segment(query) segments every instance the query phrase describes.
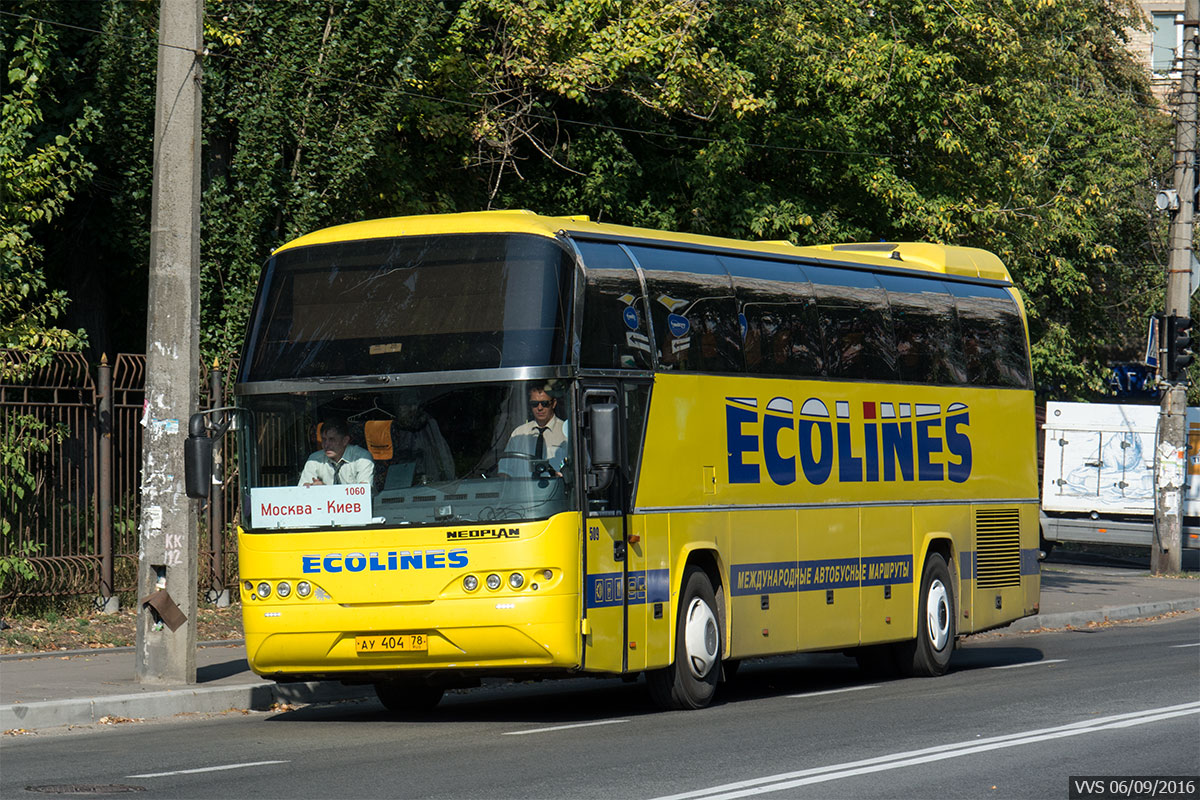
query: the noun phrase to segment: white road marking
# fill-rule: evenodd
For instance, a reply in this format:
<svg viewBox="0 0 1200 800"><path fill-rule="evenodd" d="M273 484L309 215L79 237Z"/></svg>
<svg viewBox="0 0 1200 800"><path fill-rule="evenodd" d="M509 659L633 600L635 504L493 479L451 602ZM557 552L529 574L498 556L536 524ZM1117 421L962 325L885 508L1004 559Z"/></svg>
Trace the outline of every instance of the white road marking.
<svg viewBox="0 0 1200 800"><path fill-rule="evenodd" d="M1194 643L1185 644L1170 646L1172 648L1180 648L1195 647L1200 646L1200 642Z"/></svg>
<svg viewBox="0 0 1200 800"><path fill-rule="evenodd" d="M1060 663L1066 661L1066 659L1048 659L1039 661L1027 662L993 667L989 668L998 670L1003 669L1009 669Z"/></svg>
<svg viewBox="0 0 1200 800"><path fill-rule="evenodd" d="M267 761L252 762L182 770L154 773L139 774L126 776L126 778L150 778L230 770L259 766L290 763L290 761L282 760L271 760Z"/></svg>
<svg viewBox="0 0 1200 800"><path fill-rule="evenodd" d="M1076 722L1061 726L956 743L913 751L902 752L864 760L826 766L769 776L661 797L653 800L690 800L697 797L706 800L727 800L780 791L805 785L895 769L1044 741L1145 724L1190 714L1200 714L1200 701Z"/></svg>
<svg viewBox="0 0 1200 800"><path fill-rule="evenodd" d="M873 685L853 686L830 690L826 690L797 694L787 695L788 698L801 698L832 694L855 691L876 688L881 684L871 684Z"/></svg>
<svg viewBox="0 0 1200 800"><path fill-rule="evenodd" d="M503 735L521 735L551 732L569 729L605 725L628 722L626 718L583 723L578 723L528 730L504 732Z"/></svg>

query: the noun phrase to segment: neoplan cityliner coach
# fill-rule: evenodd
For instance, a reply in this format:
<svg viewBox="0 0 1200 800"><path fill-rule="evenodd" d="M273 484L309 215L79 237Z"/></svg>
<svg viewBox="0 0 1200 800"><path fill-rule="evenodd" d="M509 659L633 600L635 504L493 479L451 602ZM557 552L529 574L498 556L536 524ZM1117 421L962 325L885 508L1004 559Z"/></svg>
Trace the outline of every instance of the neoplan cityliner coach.
<svg viewBox="0 0 1200 800"><path fill-rule="evenodd" d="M248 658L255 673L280 681L324 679L371 683L392 710L429 708L452 686L468 685L484 676L645 675L653 697L665 707L702 708L742 658L801 651L848 651L869 669L933 676L946 670L957 635L1003 625L1038 610L1038 524L1033 387L1022 304L1001 261L986 251L926 244L884 243L801 247L658 232L520 212L487 212L366 221L311 233L276 250L263 271L238 377L235 412L241 499L239 558ZM189 495L205 496L210 480L210 423L194 416L187 447ZM351 443L324 453L357 462L358 480L300 483L307 461L343 433Z"/></svg>

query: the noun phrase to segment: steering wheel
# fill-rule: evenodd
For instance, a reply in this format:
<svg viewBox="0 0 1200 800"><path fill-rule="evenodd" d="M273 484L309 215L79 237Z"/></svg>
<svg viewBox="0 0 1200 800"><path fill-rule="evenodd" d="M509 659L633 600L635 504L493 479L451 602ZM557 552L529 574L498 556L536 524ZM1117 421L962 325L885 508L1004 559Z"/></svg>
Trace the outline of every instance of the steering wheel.
<svg viewBox="0 0 1200 800"><path fill-rule="evenodd" d="M507 458L512 458L532 462L529 469L531 476L535 478L540 477L554 478L559 476L558 471L553 468L546 459L536 457L527 453L516 451L503 451L498 460L498 463Z"/></svg>

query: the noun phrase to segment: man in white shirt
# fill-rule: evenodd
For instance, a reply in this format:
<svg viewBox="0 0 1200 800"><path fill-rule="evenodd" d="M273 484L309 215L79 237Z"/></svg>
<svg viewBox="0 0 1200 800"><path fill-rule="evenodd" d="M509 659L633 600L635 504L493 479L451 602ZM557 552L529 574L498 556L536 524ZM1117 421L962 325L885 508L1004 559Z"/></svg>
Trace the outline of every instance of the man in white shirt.
<svg viewBox="0 0 1200 800"><path fill-rule="evenodd" d="M301 474L299 483L303 486L345 484L372 484L375 466L370 454L365 448L351 444L347 423L343 420L328 420L321 427L321 444L324 449L313 452L308 458Z"/></svg>
<svg viewBox="0 0 1200 800"><path fill-rule="evenodd" d="M538 461L547 460L556 472L561 470L567 453L567 429L563 421L555 413L556 399L549 395L544 384L532 386L529 391L529 406L533 419L513 429L506 447L506 451L523 453ZM502 459L502 466L510 466L504 472L515 474L510 465L503 464L516 459Z"/></svg>

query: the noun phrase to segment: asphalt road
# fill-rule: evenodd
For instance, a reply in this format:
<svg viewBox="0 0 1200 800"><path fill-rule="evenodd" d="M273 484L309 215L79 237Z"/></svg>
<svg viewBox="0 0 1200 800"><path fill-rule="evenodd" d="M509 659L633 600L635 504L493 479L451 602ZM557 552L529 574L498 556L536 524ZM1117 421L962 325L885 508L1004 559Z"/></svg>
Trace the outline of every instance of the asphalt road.
<svg viewBox="0 0 1200 800"><path fill-rule="evenodd" d="M140 787L135 796L159 798L679 798L786 797L843 798L1067 798L1069 775L1200 775L1200 614L1171 619L1077 631L973 637L955 654L949 674L941 678L869 682L841 655L801 656L747 663L710 709L694 712L653 713L642 685L610 680L582 680L489 687L448 696L434 714L415 722L390 717L374 700L269 713L233 714L6 738L1 743L0 798L40 797L95 787Z"/></svg>

